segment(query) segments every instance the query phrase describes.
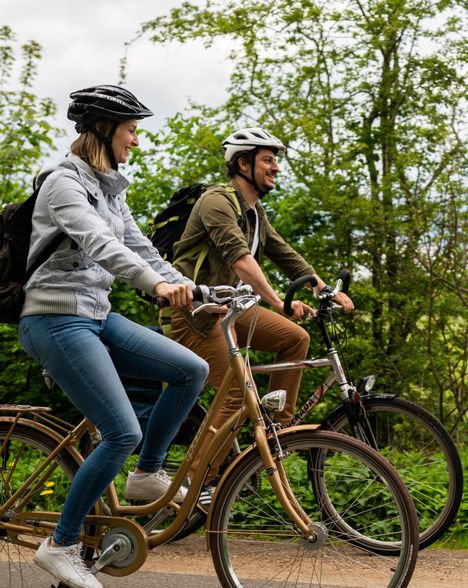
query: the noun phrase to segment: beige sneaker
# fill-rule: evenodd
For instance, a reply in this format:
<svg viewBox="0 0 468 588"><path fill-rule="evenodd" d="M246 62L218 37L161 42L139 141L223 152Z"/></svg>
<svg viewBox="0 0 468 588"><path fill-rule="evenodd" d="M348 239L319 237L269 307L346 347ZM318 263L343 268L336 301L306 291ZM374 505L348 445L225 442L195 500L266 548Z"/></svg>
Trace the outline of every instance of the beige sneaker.
<svg viewBox="0 0 468 588"><path fill-rule="evenodd" d="M86 565L81 556L81 544L63 547L51 547L51 537L47 537L36 552L33 559L37 565L71 588L104 588L99 580L94 576Z"/></svg>
<svg viewBox="0 0 468 588"><path fill-rule="evenodd" d="M126 485L125 497L130 500L156 500L166 493L172 481L164 470L158 470L160 471L143 476L129 472ZM179 503L183 502L187 493L186 489L181 487L173 498L174 502Z"/></svg>

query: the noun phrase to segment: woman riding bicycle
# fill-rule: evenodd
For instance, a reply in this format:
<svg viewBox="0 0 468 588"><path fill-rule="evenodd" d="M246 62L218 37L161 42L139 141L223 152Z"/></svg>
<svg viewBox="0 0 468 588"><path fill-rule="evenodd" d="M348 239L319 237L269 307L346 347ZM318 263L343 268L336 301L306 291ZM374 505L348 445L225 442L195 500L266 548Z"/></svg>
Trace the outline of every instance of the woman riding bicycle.
<svg viewBox="0 0 468 588"><path fill-rule="evenodd" d="M83 562L77 542L84 519L141 439L141 429L119 376L168 382L168 387L155 404L148 425L136 470L127 481L127 498L155 500L166 491L170 481L161 468L167 447L202 390L208 373L208 365L190 350L111 311L108 297L113 280L117 278L151 295L167 298L172 307L190 308L194 283L164 261L137 227L123 196L129 182L118 172L118 165L126 162L132 148L138 146L137 121L153 114L126 89L110 85L102 85L73 92L67 114L79 134L65 159L40 174L37 180L41 188L33 215L31 245L28 263L32 263L55 235L63 233L64 239L55 252L32 276L25 288L25 301L19 328L20 341L26 352L39 361L75 405L100 431L103 440L80 467L72 485L53 536L44 541L34 557L36 563L69 586L80 588L101 588L101 584ZM181 502L185 493L180 490L174 500Z"/></svg>

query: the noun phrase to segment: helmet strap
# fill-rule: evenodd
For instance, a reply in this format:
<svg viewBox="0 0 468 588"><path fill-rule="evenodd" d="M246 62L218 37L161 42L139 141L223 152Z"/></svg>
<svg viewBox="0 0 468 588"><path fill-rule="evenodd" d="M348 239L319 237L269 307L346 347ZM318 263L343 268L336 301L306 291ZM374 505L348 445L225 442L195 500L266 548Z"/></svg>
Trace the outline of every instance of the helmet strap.
<svg viewBox="0 0 468 588"><path fill-rule="evenodd" d="M251 178L240 171L239 167L237 162L237 169L236 173L240 176L246 181L253 186L258 194L261 200L270 190L262 192L259 187L255 180L255 161L258 150L254 148L250 153Z"/></svg>
<svg viewBox="0 0 468 588"><path fill-rule="evenodd" d="M118 167L112 147L112 139L115 132L119 124L119 121L114 121L112 126L108 135L106 136L102 133L94 126L89 126L88 128L104 145L106 149L107 153L112 169L118 170Z"/></svg>

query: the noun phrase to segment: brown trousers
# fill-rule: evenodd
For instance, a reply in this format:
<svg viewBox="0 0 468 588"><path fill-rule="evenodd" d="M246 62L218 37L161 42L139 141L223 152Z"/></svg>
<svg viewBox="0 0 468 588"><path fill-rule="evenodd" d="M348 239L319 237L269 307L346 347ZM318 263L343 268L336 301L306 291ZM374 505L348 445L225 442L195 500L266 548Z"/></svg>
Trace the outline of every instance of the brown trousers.
<svg viewBox="0 0 468 588"><path fill-rule="evenodd" d="M258 306L258 320L250 344L252 350L275 352L277 361L282 362L303 360L307 357L310 341L308 333L301 327L287 318L277 313ZM173 309L171 321L172 325L171 338L187 347L206 360L210 367L208 383L218 390L229 366L228 349L220 325L220 319L207 337L201 335L187 323L179 311ZM287 423L293 416L302 374L302 369L285 371L271 372L268 390L287 389L287 399L284 411L278 415L277 420L281 423ZM244 398L236 381L232 386L213 425L217 430L241 405ZM237 320L235 327L235 337L240 348L245 347L250 326L255 309L251 309ZM235 439L235 433L214 460L207 481L212 480L226 457ZM198 455L202 455L209 444L211 436L209 431ZM196 457L189 474L196 470L199 461Z"/></svg>

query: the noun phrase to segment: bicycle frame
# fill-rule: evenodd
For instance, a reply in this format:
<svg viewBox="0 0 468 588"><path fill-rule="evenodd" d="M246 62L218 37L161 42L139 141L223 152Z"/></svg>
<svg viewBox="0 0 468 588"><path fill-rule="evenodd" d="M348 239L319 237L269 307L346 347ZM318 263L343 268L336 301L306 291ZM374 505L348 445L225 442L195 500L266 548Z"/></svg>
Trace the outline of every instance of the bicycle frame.
<svg viewBox="0 0 468 588"><path fill-rule="evenodd" d="M269 476L270 483L285 512L299 531L307 538L313 537L312 523L295 499L281 465L281 449L276 441L277 452L271 450L269 444L270 437L264 418L257 389L251 372L233 338L232 331L237 318L259 301L258 297L250 295L236 300L221 323L229 348L230 366L203 422L167 492L157 500L143 505L121 505L113 483L106 490L107 504L100 500L96 505L96 514L87 517L85 523L118 525L122 517L155 514L168 505L177 514L165 529L147 538L147 547L152 548L167 542L181 530L195 506L212 460L233 432L249 418L253 427L255 442ZM87 431L93 436L98 432L86 417L75 427L49 414L50 409L39 407L19 407L9 406L2 409L16 412L14 417L1 417L11 424L11 432L20 423L30 426L52 437L57 443L57 447L3 506L0 510L1 525L6 532L36 536L45 536L51 533L61 513L39 512L25 512L23 516L15 517L14 522L8 522L7 510L24 494L19 505L25 506L31 497L44 482L54 467L54 459L60 451L69 452L79 464L85 459L74 446ZM244 405L226 421L221 428L215 429L212 424L235 377L244 394ZM186 478L194 457L208 431L214 433L209 446L204 453L188 489L187 495L182 505L175 504L172 499ZM97 538L83 535L79 539L96 549ZM235 461L226 471L218 487L222 485ZM33 418L23 418L27 412L33 413ZM276 439L276 433L273 428L270 432ZM8 442L8 436L2 447ZM208 522L207 531L211 531ZM137 527L135 523L127 522Z"/></svg>
<svg viewBox="0 0 468 588"><path fill-rule="evenodd" d="M253 374L258 373L299 369L314 369L328 367L333 371L302 406L285 426L287 428L298 425L321 399L323 396L333 385L338 384L340 397L342 401L348 400L352 394L356 394L356 389L348 380L345 374L337 351L332 347L328 352L326 357L311 359L295 362L291 362L260 364L251 366L251 370Z"/></svg>

